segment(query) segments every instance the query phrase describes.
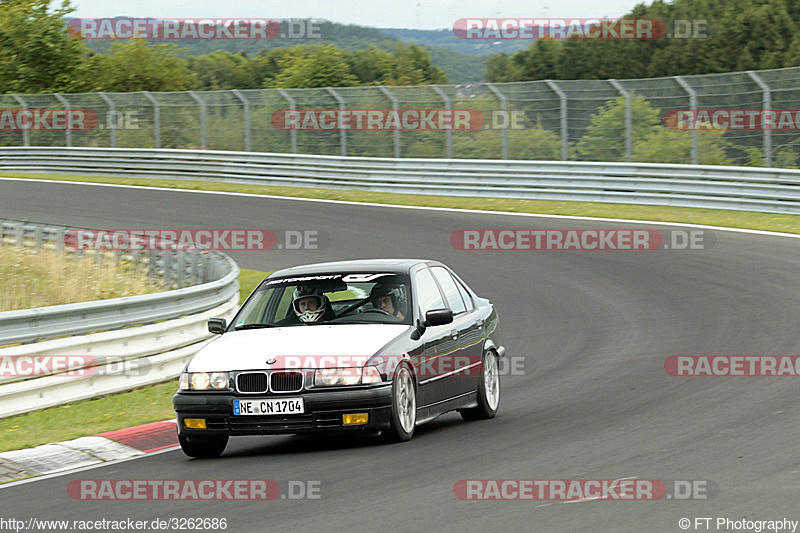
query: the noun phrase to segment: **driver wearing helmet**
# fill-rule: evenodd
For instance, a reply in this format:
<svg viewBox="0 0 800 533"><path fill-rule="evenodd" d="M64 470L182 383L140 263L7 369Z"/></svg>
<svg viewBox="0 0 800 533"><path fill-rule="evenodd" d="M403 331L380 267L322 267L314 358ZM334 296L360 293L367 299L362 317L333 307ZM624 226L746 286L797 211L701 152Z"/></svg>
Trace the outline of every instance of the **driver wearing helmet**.
<svg viewBox="0 0 800 533"><path fill-rule="evenodd" d="M374 308L384 311L392 316L400 319L404 319L404 315L400 310L401 290L396 286L386 284L378 283L371 289L370 296L370 300Z"/></svg>
<svg viewBox="0 0 800 533"><path fill-rule="evenodd" d="M300 322L308 324L319 322L331 318L325 314L330 309L329 300L317 287L311 286L298 286L293 292L292 308L296 317Z"/></svg>

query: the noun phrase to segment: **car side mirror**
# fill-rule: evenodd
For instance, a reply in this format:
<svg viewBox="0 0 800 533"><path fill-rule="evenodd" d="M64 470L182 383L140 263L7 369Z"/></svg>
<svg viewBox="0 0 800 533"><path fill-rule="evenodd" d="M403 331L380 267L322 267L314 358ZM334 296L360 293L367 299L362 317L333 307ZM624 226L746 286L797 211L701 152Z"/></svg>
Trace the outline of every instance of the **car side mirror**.
<svg viewBox="0 0 800 533"><path fill-rule="evenodd" d="M412 331L411 336L412 340L419 340L428 327L443 325L448 324L453 322L453 313L451 309L447 308L429 310L426 314L424 322L417 319L414 332Z"/></svg>
<svg viewBox="0 0 800 533"><path fill-rule="evenodd" d="M440 309L434 309L427 312L425 316L425 326L428 327L448 324L453 322L453 311L449 308L444 308Z"/></svg>
<svg viewBox="0 0 800 533"><path fill-rule="evenodd" d="M222 318L208 318L208 332L215 334L223 334L227 328L227 323L226 319Z"/></svg>

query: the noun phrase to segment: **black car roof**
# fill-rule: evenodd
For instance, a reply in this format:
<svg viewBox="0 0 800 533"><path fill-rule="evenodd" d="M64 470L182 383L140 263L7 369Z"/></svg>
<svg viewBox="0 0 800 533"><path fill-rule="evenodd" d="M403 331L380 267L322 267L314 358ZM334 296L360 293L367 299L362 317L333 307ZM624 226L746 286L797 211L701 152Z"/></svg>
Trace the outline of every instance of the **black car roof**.
<svg viewBox="0 0 800 533"><path fill-rule="evenodd" d="M352 260L321 263L298 266L280 270L275 272L269 276L270 279L275 278L291 276L315 274L323 274L343 272L343 271L357 273L362 272L367 273L379 271L398 273L408 273L414 265L431 262L431 260L423 259L366 259L362 260Z"/></svg>

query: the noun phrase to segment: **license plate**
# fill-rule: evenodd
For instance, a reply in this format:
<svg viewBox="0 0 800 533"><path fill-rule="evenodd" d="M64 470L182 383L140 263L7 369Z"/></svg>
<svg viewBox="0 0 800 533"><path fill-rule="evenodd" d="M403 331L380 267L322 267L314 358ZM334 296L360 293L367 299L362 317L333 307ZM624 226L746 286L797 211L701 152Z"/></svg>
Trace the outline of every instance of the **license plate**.
<svg viewBox="0 0 800 533"><path fill-rule="evenodd" d="M233 405L233 415L271 415L294 414L304 414L304 408L303 398L283 398L281 399L266 399L234 400Z"/></svg>

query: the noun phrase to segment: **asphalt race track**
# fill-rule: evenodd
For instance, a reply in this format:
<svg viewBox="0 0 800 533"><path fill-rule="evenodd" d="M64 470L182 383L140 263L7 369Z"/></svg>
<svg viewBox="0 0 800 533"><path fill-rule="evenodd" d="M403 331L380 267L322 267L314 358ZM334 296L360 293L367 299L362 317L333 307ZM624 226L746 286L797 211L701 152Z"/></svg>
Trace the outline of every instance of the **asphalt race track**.
<svg viewBox="0 0 800 533"><path fill-rule="evenodd" d="M18 518L86 520L188 517L227 518L227 531L474 531L681 531L679 520L706 517L732 520L800 520L800 382L789 377L671 377L663 367L670 355L800 355L800 239L714 230L712 248L699 250L613 251L456 251L449 242L453 230L483 228L526 229L642 228L668 230L676 227L352 205L252 197L54 183L1 180L0 217L94 228L253 228L319 230L327 233L326 249L229 253L242 267L266 271L308 262L371 257L416 257L442 260L497 306L508 356L524 357L522 373L503 376L500 412L495 420L469 423L452 413L420 428L408 444L385 445L363 440L292 437L234 438L219 460L189 460L179 450L0 489L1 514ZM228 479L319 480L321 499L256 502L216 501L206 502L74 501L65 488L72 479ZM454 496L453 485L463 479L622 479L705 481L719 490L708 499L645 501L461 501Z"/></svg>

